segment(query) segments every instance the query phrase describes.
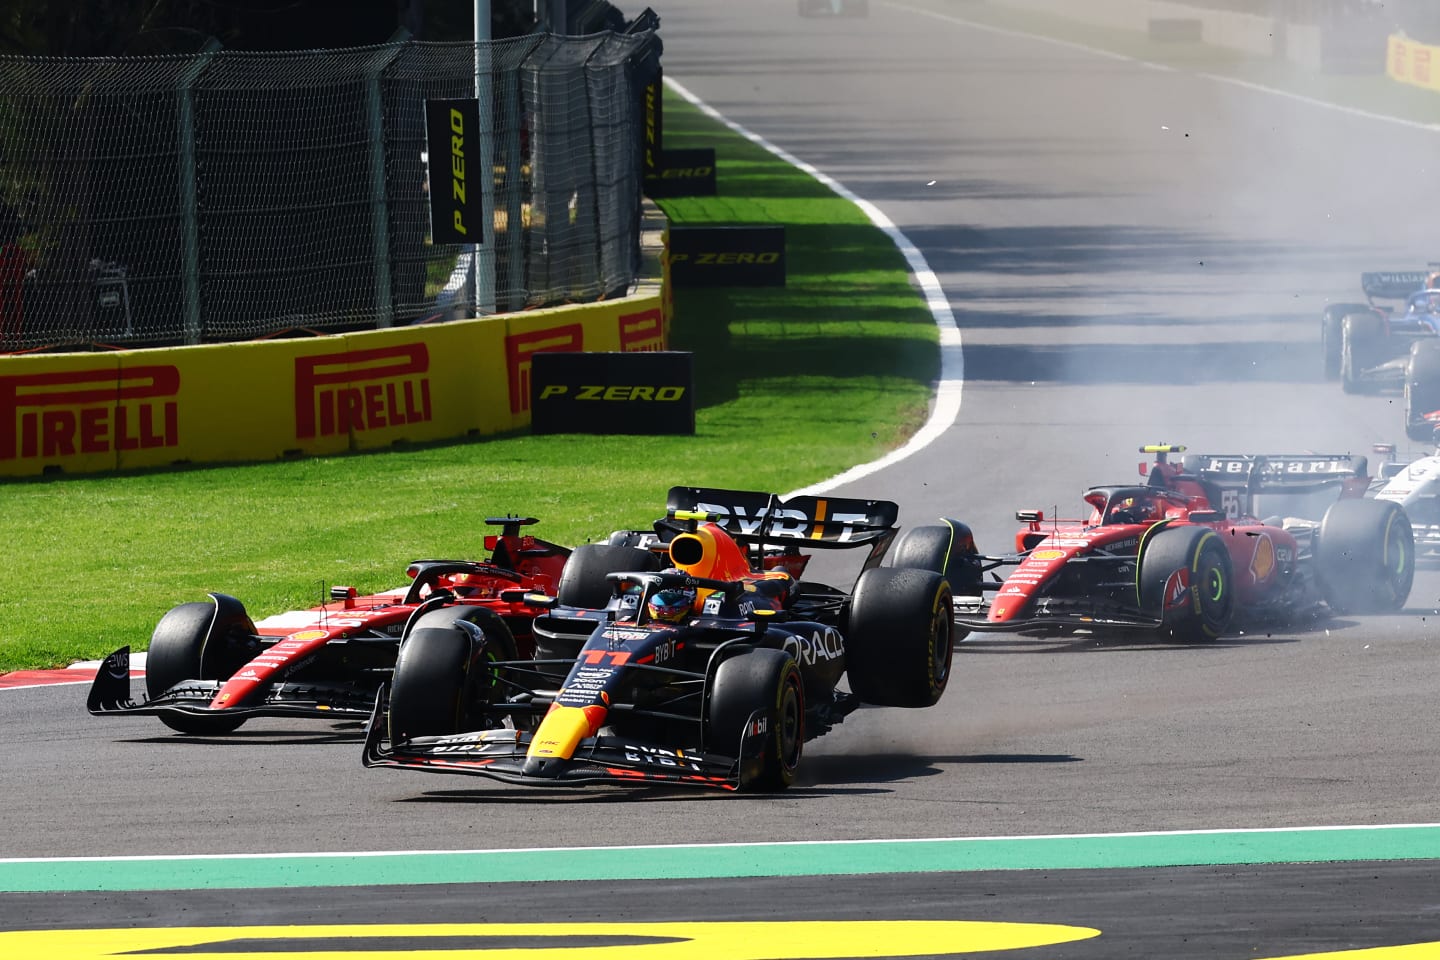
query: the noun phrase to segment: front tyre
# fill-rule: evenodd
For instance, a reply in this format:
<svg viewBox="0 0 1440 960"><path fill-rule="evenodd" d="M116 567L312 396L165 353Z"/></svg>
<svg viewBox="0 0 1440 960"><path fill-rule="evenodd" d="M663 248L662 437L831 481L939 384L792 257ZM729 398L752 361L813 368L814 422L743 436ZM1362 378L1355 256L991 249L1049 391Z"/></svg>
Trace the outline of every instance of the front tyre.
<svg viewBox="0 0 1440 960"><path fill-rule="evenodd" d="M1208 526L1166 526L1152 531L1142 544L1137 575L1138 602L1142 611L1160 620L1159 632L1162 637L1187 643L1215 640L1228 630L1234 611L1231 558L1218 534Z"/></svg>
<svg viewBox="0 0 1440 960"><path fill-rule="evenodd" d="M424 613L401 643L391 682L387 722L390 742L396 743L422 736L447 735L485 727L497 721L488 709L504 687L495 662L516 659L514 641L504 621L492 611L477 607L446 607ZM461 621L483 634L483 642L477 642L473 630L461 625Z"/></svg>
<svg viewBox="0 0 1440 960"><path fill-rule="evenodd" d="M1385 325L1382 319L1370 313L1348 315L1342 319L1340 376L1343 390L1348 393L1360 393L1365 391L1369 385L1364 378L1364 372L1374 351L1374 343L1385 335Z"/></svg>
<svg viewBox="0 0 1440 960"><path fill-rule="evenodd" d="M254 635L256 629L239 601L224 595L214 595L213 601L185 603L173 608L162 617L152 634L146 657L145 680L147 696L153 699L179 683L191 680L226 680L249 658L246 654L236 652L236 641ZM162 714L158 717L167 727L182 733L198 735L219 735L234 732L246 718L221 714L210 716Z"/></svg>
<svg viewBox="0 0 1440 960"><path fill-rule="evenodd" d="M741 757L740 790L776 792L792 785L803 752L805 709L802 677L797 663L786 651L761 648L725 659L717 669L708 702L709 743L723 753L737 752L735 743L743 744L752 734L762 737L759 756Z"/></svg>
<svg viewBox="0 0 1440 960"><path fill-rule="evenodd" d="M873 568L862 573L852 595L845 638L847 676L852 693L863 702L875 705L914 708L931 706L938 702L946 689L951 670L955 640L953 597L949 582L934 570Z"/></svg>
<svg viewBox="0 0 1440 960"><path fill-rule="evenodd" d="M1321 338L1323 361L1323 373L1326 380L1334 380L1340 378L1341 368L1342 325L1344 317L1353 313L1365 313L1368 308L1362 304L1342 304L1327 305L1322 314L1321 327Z"/></svg>
<svg viewBox="0 0 1440 960"><path fill-rule="evenodd" d="M1344 499L1336 502L1326 511L1317 534L1315 553L1317 578L1327 605L1338 614L1386 613L1400 610L1408 598L1414 579L1414 540L1412 527L1403 509L1392 501L1365 499Z"/></svg>

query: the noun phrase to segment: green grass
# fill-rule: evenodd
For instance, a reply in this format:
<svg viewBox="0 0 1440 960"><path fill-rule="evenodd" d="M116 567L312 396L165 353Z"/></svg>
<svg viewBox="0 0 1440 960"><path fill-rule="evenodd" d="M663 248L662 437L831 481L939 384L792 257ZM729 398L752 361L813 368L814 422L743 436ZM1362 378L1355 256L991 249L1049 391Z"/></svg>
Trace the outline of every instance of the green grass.
<svg viewBox="0 0 1440 960"><path fill-rule="evenodd" d="M667 146L715 146L720 196L664 202L674 222L786 223L790 283L783 289L677 291L673 346L696 352L697 434L693 437L602 436L516 436L351 456L166 472L0 482L0 537L11 560L0 568L0 672L94 659L125 643L142 650L158 618L172 606L218 590L240 597L254 617L318 603L326 585L347 584L368 592L400 584L405 563L420 557L474 557L482 554L483 517L511 512L541 518L531 532L570 545L601 537L617 527L646 526L662 512L667 489L676 483L784 492L812 483L899 446L923 420L939 365L936 330L893 245L852 204L671 96L666 103Z"/></svg>

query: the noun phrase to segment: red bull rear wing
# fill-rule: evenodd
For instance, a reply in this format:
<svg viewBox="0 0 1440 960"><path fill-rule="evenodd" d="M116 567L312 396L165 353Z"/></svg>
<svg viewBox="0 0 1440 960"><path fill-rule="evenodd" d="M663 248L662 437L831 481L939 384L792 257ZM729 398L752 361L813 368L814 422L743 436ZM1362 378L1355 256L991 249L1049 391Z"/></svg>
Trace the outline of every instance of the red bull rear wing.
<svg viewBox="0 0 1440 960"><path fill-rule="evenodd" d="M882 550L897 533L898 505L891 501L803 495L783 500L776 494L708 488L675 486L670 489L667 499L667 513L705 513L737 541L754 543L802 541L814 547L846 547L878 544Z"/></svg>

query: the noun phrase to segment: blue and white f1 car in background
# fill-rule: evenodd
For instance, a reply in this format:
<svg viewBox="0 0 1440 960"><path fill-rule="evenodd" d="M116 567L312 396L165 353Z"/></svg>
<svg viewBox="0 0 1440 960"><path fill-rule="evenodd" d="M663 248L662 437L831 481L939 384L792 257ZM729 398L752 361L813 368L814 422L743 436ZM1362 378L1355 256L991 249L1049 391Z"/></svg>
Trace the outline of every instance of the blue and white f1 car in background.
<svg viewBox="0 0 1440 960"><path fill-rule="evenodd" d="M1331 303L1322 313L1321 338L1325 377L1341 379L1343 390L1353 393L1402 388L1405 401L1406 433L1411 439L1429 440L1436 423L1425 415L1440 413L1440 290L1427 289L1429 274L1417 270L1363 273L1361 283L1367 303ZM1400 304L1377 303L1389 300Z"/></svg>

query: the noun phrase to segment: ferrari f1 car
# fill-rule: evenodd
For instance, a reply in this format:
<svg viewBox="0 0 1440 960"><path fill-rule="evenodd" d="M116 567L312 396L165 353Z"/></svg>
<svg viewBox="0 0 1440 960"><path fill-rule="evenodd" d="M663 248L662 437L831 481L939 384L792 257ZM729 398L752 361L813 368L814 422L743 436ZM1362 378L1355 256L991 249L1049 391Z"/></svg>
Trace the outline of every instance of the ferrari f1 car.
<svg viewBox="0 0 1440 960"><path fill-rule="evenodd" d="M536 658L512 663L492 656L489 636L462 623L417 630L402 646L390 686L377 702L364 749L364 765L475 775L526 785L562 786L600 782L648 785L689 785L773 791L792 784L806 741L822 735L862 704L919 708L938 703L949 681L954 630L950 587L938 571L879 565L896 534L898 507L887 501L798 496L784 501L772 494L675 486L655 533L622 530L607 543L577 547L549 612L535 620ZM850 592L799 578L813 548L866 548L863 569ZM595 607L566 604L598 596L604 601Z"/></svg>
<svg viewBox="0 0 1440 960"><path fill-rule="evenodd" d="M486 519L502 531L486 537L487 560L418 560L407 566L408 586L360 597L353 587L332 586L329 601L311 609L284 613L253 622L239 599L213 592L208 601L181 604L162 616L150 640L144 675L148 700L132 702L128 646L105 658L88 694L88 710L95 715L154 715L173 730L191 734L231 733L251 717L276 716L362 721L369 718L379 687L390 678L399 650L411 635L459 622L484 632L497 657L508 660L530 656L535 648L530 622L544 609L526 602L527 593L554 589L570 550L521 532L535 518L507 517Z"/></svg>
<svg viewBox="0 0 1440 960"><path fill-rule="evenodd" d="M957 624L961 629L1043 636L1139 630L1186 642L1205 641L1224 635L1236 620L1286 618L1324 607L1342 615L1399 610L1409 595L1414 573L1414 538L1405 512L1395 503L1363 497L1370 481L1366 457L1314 455L1198 455L1168 460L1185 447L1163 444L1140 447L1156 459L1142 470L1143 483L1091 487L1082 495L1089 512L1083 520L1046 520L1041 510L1022 510L1014 555L980 556L968 526L956 520L911 529L913 554L931 553L925 564L946 571L956 596ZM1253 508L1260 497L1303 498L1338 493L1319 522L1297 517L1257 518ZM993 571L1013 567L1003 580Z"/></svg>

